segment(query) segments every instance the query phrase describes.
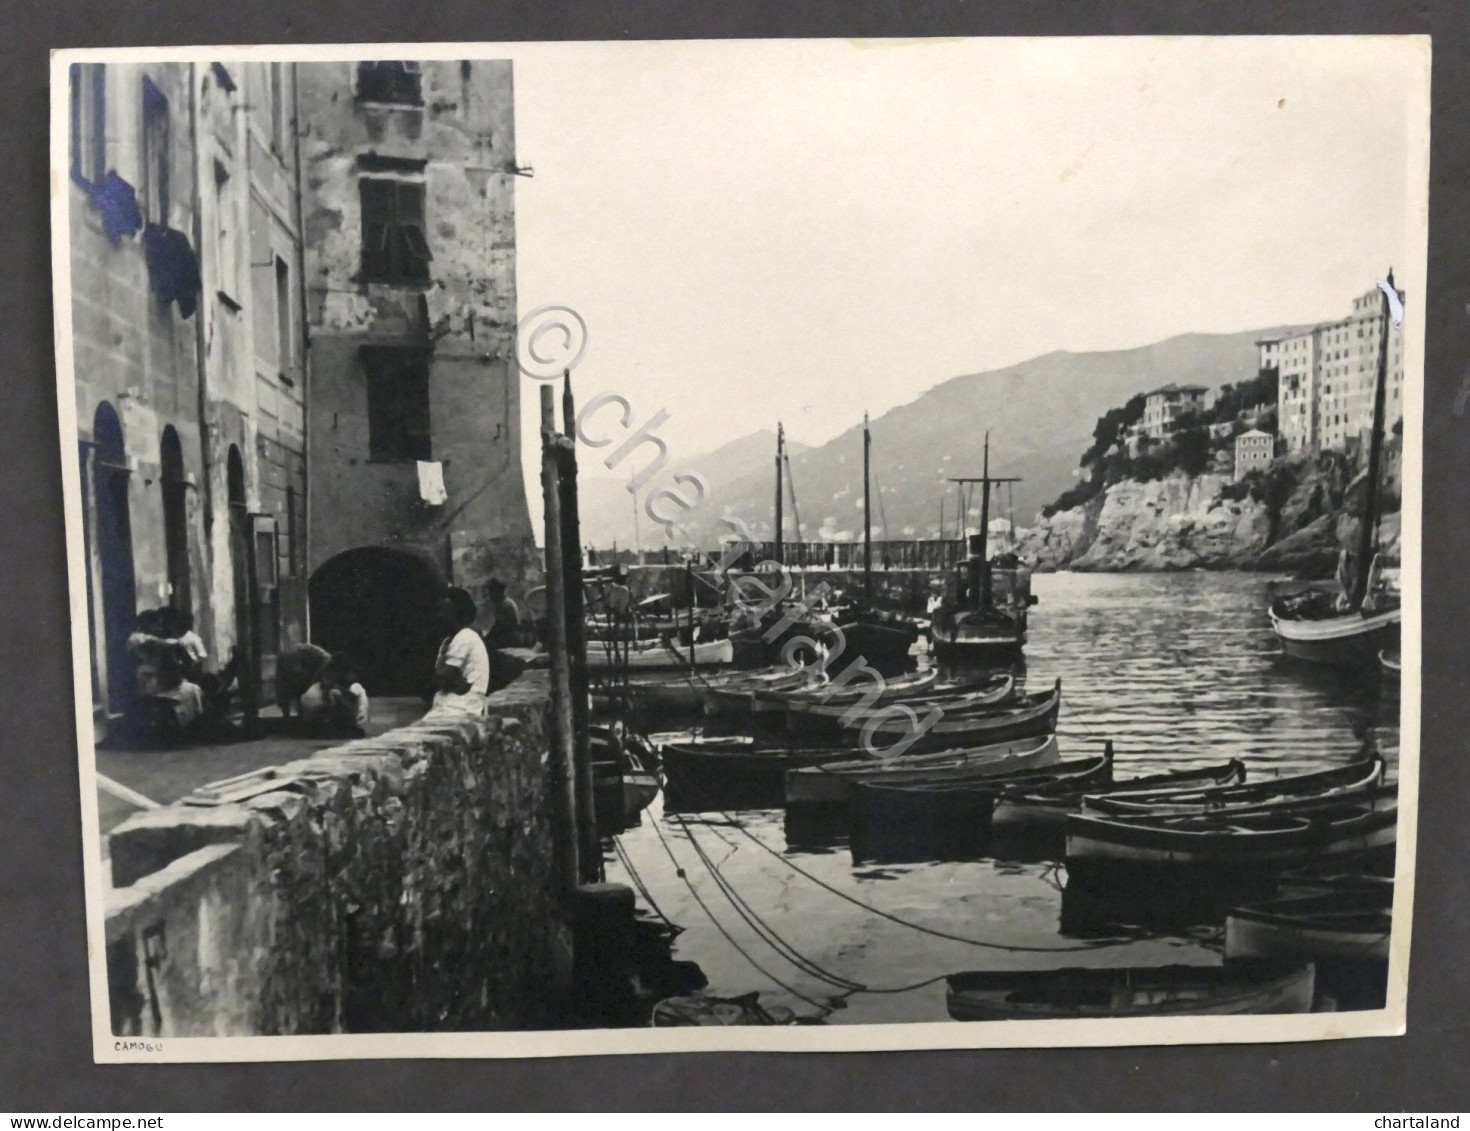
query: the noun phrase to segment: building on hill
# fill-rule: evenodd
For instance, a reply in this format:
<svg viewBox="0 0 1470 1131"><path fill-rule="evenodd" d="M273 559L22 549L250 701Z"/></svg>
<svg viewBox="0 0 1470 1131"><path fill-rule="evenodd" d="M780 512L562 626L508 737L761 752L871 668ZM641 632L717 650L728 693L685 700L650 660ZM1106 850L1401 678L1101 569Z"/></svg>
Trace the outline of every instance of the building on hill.
<svg viewBox="0 0 1470 1131"><path fill-rule="evenodd" d="M1146 395L1142 429L1143 434L1154 440L1162 440L1168 437L1177 418L1186 413L1203 411L1209 391L1206 386L1170 384L1154 390Z"/></svg>
<svg viewBox="0 0 1470 1131"><path fill-rule="evenodd" d="M1279 372L1282 338L1259 339L1256 343L1258 351L1258 370L1262 373L1276 368Z"/></svg>
<svg viewBox="0 0 1470 1131"><path fill-rule="evenodd" d="M1288 451L1346 450L1371 428L1382 321L1382 293L1376 288L1354 299L1351 314L1340 320L1319 325L1279 342L1278 426ZM1384 420L1389 429L1403 417L1403 328L1390 322Z"/></svg>
<svg viewBox="0 0 1470 1131"><path fill-rule="evenodd" d="M1275 437L1257 429L1250 429L1235 438L1234 478L1238 481L1251 471L1264 469L1270 465L1274 457Z"/></svg>

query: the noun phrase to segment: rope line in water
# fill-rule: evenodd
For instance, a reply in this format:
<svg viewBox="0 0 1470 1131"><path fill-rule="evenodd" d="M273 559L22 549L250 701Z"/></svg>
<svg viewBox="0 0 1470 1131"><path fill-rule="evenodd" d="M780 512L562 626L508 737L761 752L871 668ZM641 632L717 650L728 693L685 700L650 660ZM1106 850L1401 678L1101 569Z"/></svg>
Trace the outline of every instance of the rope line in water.
<svg viewBox="0 0 1470 1131"><path fill-rule="evenodd" d="M789 985L764 968L728 931L701 897L674 854L657 822L652 822L658 838L675 869L676 875L682 880L692 896L716 929L742 958L768 980L793 996L820 1010L828 1010L827 1006L804 994Z"/></svg>
<svg viewBox="0 0 1470 1131"><path fill-rule="evenodd" d="M631 857L621 842L621 836L613 836L612 842L617 856L632 880L636 889L656 915L667 925L676 931L683 931L659 907L632 861Z"/></svg>

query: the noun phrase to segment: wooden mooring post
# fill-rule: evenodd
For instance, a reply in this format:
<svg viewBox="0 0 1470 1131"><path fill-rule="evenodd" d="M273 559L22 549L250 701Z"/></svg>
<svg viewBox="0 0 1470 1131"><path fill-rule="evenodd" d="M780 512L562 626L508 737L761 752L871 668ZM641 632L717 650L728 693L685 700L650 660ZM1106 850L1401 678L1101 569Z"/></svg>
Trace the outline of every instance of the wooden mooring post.
<svg viewBox="0 0 1470 1131"><path fill-rule="evenodd" d="M560 478L565 439L556 429L553 388L547 383L540 388L540 415L542 442L542 481L545 530L545 569L547 604L547 646L550 660L552 724L550 762L555 843L555 869L561 887L570 894L576 890L580 880L575 771L575 728L573 720L567 629L566 575L563 557Z"/></svg>
<svg viewBox="0 0 1470 1131"><path fill-rule="evenodd" d="M562 405L565 441L561 449L562 463L560 482L561 526L569 680L573 734L573 760L576 814L579 834L579 881L592 884L602 879L602 855L599 841L590 740L590 706L578 493L578 472L575 445L575 407L568 370L564 372Z"/></svg>

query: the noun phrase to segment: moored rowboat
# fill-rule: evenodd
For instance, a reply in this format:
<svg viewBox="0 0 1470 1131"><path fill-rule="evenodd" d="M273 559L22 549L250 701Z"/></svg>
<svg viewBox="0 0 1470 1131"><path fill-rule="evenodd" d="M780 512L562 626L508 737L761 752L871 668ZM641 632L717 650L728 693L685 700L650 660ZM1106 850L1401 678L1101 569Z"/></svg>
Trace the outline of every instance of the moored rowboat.
<svg viewBox="0 0 1470 1131"><path fill-rule="evenodd" d="M919 704L925 709L917 712L911 704L889 704L887 713L877 712L867 719L844 727L849 740L872 746L880 755L887 751L921 753L956 747L973 747L1054 733L1061 700L1061 682L1059 678L1051 691L1023 696L1012 705L946 713L942 708Z"/></svg>
<svg viewBox="0 0 1470 1131"><path fill-rule="evenodd" d="M951 975L948 980L947 1007L952 1019L964 1021L1196 1015L1301 1013L1311 1010L1316 972L1312 963L1244 959L1216 967L1175 965L1153 968L1072 968L1049 971L977 971Z"/></svg>
<svg viewBox="0 0 1470 1131"><path fill-rule="evenodd" d="M1305 957L1320 959L1388 961L1392 920L1393 882L1362 881L1318 894L1277 898L1233 909L1226 918L1226 957Z"/></svg>
<svg viewBox="0 0 1470 1131"><path fill-rule="evenodd" d="M1293 801L1348 796L1381 784L1386 770L1384 760L1375 756L1329 770L1258 780L1235 785L1201 788L1142 791L1086 796L1083 801L1084 811L1118 817L1157 817L1244 811L1280 807Z"/></svg>
<svg viewBox="0 0 1470 1131"><path fill-rule="evenodd" d="M1231 785L1245 780L1245 768L1237 759L1225 763L1197 769L1157 774L1114 782L1104 788L1091 787L1078 788L1075 783L1066 781L1031 788L1014 786L998 796L993 808L992 825L998 833L1064 833L1067 815L1079 811L1086 796L1115 796L1164 789Z"/></svg>

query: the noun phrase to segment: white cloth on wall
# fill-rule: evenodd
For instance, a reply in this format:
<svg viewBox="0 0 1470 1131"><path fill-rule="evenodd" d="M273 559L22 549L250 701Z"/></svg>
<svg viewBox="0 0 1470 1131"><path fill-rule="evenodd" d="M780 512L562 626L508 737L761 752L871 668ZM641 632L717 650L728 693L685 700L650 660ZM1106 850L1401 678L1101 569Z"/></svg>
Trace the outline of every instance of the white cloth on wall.
<svg viewBox="0 0 1470 1131"><path fill-rule="evenodd" d="M447 500L447 492L444 481L442 461L417 461L417 467L420 496L425 503L436 506L444 504Z"/></svg>

